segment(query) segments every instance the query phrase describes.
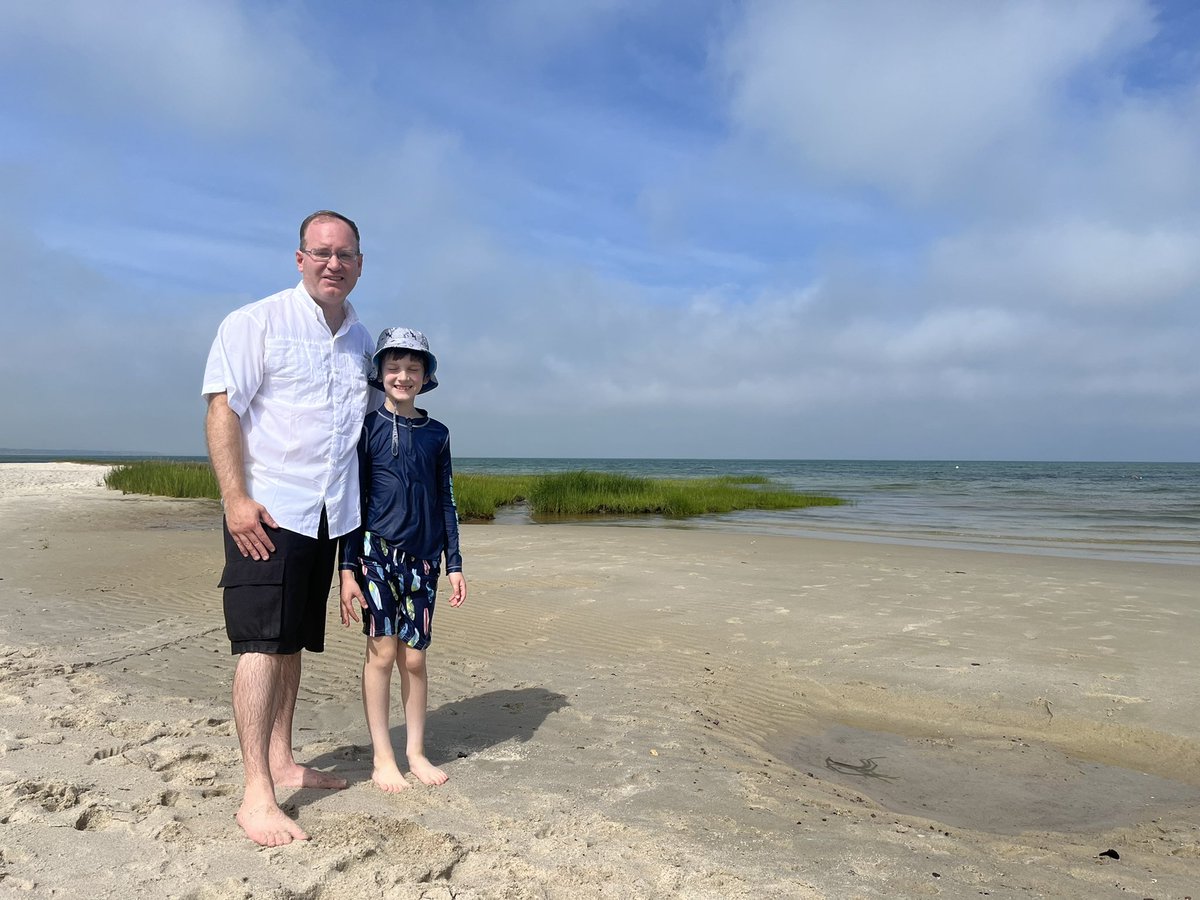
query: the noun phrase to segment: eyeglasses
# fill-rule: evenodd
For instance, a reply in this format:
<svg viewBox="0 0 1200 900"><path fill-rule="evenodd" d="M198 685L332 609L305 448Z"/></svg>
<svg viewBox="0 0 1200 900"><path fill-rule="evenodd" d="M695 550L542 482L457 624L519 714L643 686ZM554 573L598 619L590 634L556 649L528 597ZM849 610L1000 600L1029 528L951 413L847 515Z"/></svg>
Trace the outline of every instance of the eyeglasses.
<svg viewBox="0 0 1200 900"><path fill-rule="evenodd" d="M313 250L304 248L300 248L300 252L304 253L310 256L313 260L321 262L329 262L335 254L340 263L345 264L350 264L356 261L361 254L357 252L347 251L338 251L336 254L328 248L320 248Z"/></svg>

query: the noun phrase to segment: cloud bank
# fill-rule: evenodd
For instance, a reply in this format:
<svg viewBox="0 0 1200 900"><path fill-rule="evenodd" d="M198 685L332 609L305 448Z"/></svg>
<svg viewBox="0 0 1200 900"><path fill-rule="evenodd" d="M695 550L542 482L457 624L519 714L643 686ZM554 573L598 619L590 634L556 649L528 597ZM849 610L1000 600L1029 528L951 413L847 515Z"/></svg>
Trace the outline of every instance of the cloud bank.
<svg viewBox="0 0 1200 900"><path fill-rule="evenodd" d="M430 334L445 378L432 412L452 425L459 455L1195 459L1200 428L1193 346L1200 289L1200 74L1191 22L1172 8L1137 2L960 4L624 3L411 4L332 15L302 5L223 2L193 8L131 3L122 16L101 15L92 4L8 5L0 66L28 87L0 101L0 197L10 212L2 237L25 252L9 317L25 340L0 365L0 374L29 393L3 402L4 446L202 453L199 379L208 342L226 311L297 281L291 258L298 221L315 207L343 208L362 226L366 267L353 301L371 329L405 323ZM87 342L92 396L51 374L62 348Z"/></svg>

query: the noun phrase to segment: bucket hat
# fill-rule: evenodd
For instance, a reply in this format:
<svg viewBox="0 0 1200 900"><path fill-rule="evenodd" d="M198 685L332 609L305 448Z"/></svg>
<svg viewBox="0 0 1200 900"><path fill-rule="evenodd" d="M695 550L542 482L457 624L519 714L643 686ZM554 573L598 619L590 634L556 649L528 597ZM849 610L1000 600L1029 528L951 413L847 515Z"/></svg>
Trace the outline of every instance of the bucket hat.
<svg viewBox="0 0 1200 900"><path fill-rule="evenodd" d="M408 328L395 327L385 329L380 333L372 360L372 366L368 381L374 387L383 389L380 373L381 354L390 349L415 351L423 354L426 360L427 380L418 393L425 393L437 387L438 383L436 376L437 360L430 350L428 341L423 333Z"/></svg>

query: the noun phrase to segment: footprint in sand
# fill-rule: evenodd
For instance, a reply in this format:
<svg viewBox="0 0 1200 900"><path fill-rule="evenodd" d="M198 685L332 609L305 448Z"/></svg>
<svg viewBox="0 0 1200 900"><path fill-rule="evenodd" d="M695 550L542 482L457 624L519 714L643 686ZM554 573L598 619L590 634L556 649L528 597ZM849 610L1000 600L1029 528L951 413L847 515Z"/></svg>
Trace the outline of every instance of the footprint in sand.
<svg viewBox="0 0 1200 900"><path fill-rule="evenodd" d="M45 814L59 813L77 807L87 795L88 788L62 781L50 781L22 780L9 785L4 791L3 804L0 808L0 824L17 824L43 818Z"/></svg>
<svg viewBox="0 0 1200 900"><path fill-rule="evenodd" d="M329 816L320 824L321 833L331 836L322 843L336 854L330 861L331 869L345 875L369 878L376 883L409 884L452 884L454 871L469 855L469 851L451 835L437 832L411 822L357 815L353 816Z"/></svg>
<svg viewBox="0 0 1200 900"><path fill-rule="evenodd" d="M210 785L217 781L219 776L218 766L213 763L213 754L204 748L196 747L187 747L179 749L152 750L142 746L136 746L121 752L120 757L130 763L144 766L151 771L158 773L166 780L194 785Z"/></svg>

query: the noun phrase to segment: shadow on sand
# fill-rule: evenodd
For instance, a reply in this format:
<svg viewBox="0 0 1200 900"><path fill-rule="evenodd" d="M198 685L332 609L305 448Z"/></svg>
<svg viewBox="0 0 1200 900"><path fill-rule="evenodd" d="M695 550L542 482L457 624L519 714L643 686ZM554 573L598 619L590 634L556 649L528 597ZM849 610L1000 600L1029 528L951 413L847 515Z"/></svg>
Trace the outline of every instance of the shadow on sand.
<svg viewBox="0 0 1200 900"><path fill-rule="evenodd" d="M432 763L440 765L455 759L469 757L511 740L522 742L529 741L548 716L569 705L565 695L542 688L528 688L496 690L444 704L428 712L426 730L426 752ZM332 770L353 783L369 779L372 771L372 751L369 745L346 744L302 762L309 766L326 771ZM300 808L328 794L322 790L299 789L288 800L287 805ZM402 766L405 741L403 722L391 728L392 742ZM392 719L403 718L399 695L399 685L397 677L393 686ZM366 727L364 722L360 729L365 735Z"/></svg>

